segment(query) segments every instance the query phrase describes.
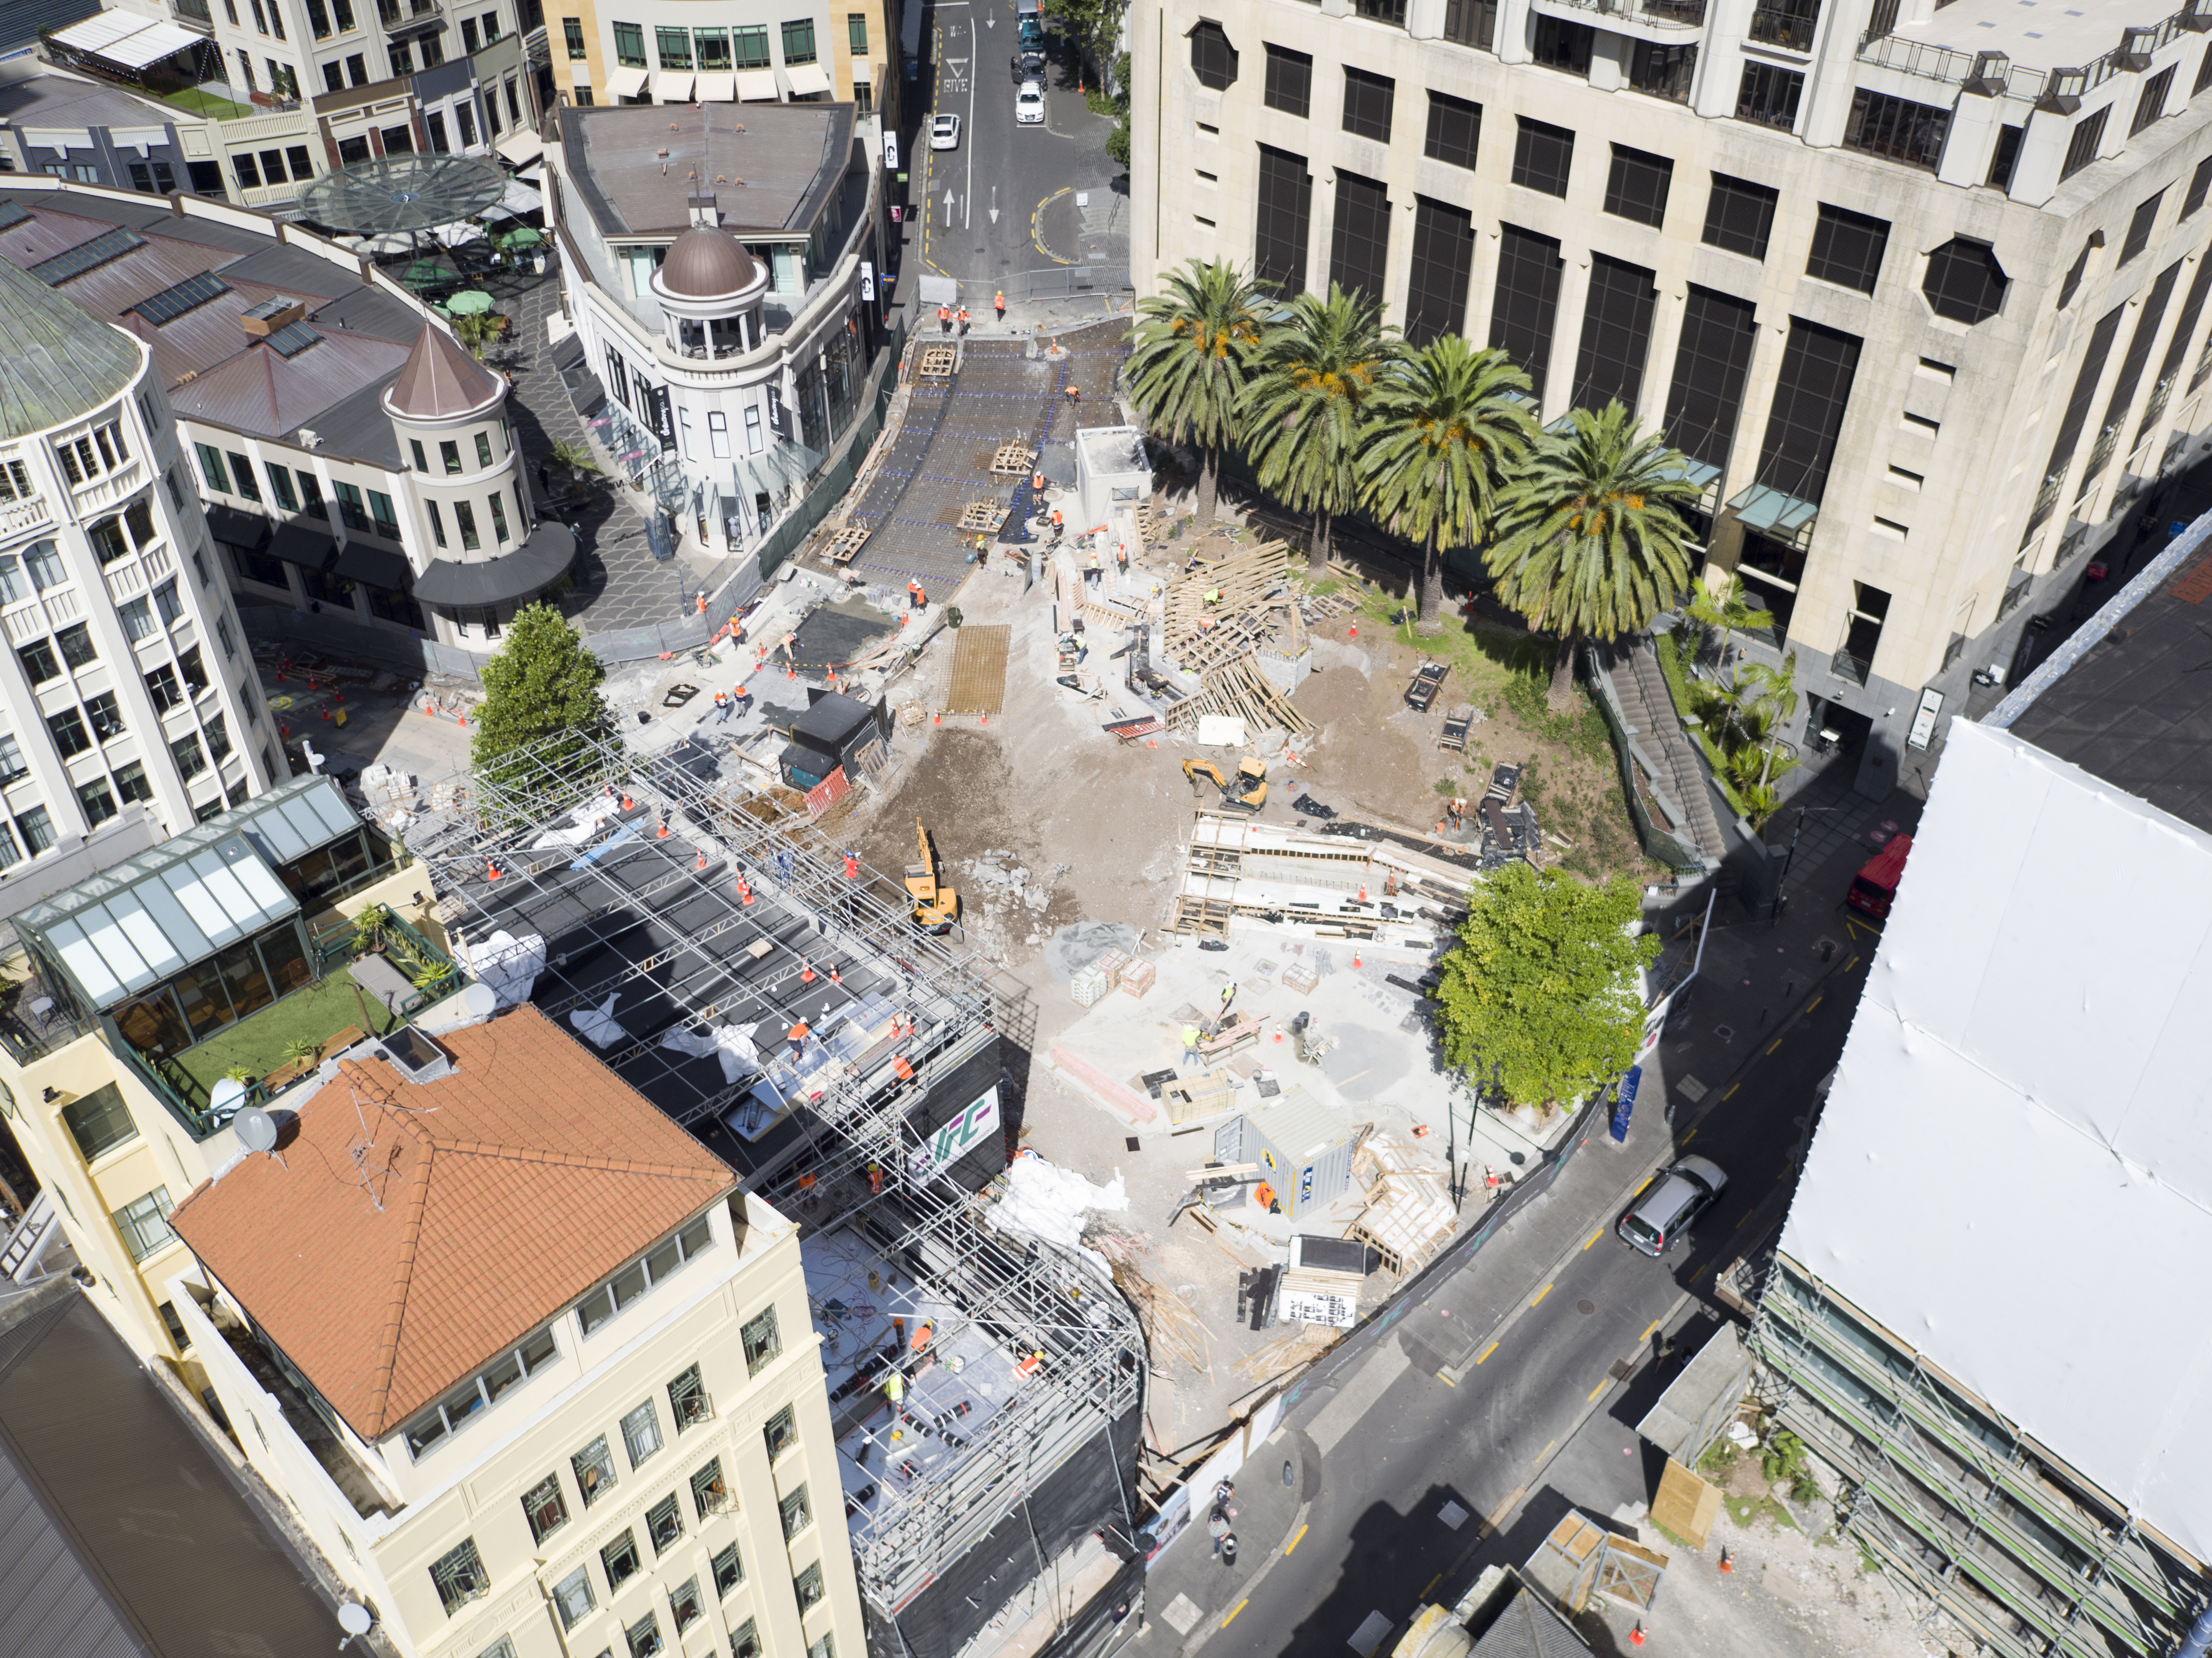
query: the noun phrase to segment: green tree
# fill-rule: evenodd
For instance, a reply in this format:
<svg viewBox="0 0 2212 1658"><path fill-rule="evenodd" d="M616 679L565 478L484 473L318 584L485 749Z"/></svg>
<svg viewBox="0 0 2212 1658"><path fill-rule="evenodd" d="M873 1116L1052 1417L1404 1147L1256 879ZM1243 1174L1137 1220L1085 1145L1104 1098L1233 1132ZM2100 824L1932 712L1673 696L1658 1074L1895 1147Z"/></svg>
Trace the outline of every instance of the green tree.
<svg viewBox="0 0 2212 1658"><path fill-rule="evenodd" d="M1585 637L1606 640L1642 629L1688 586L1691 532L1680 514L1701 493L1680 455L1638 429L1631 412L1613 400L1601 412L1573 410L1566 432L1545 434L1507 493L1498 520L1499 537L1486 558L1501 601L1522 614L1534 631L1553 633L1558 641L1547 701L1554 714L1571 707L1575 646Z"/></svg>
<svg viewBox="0 0 2212 1658"><path fill-rule="evenodd" d="M600 470L587 443L565 439L556 439L546 456L550 464L563 469L573 477L598 473Z"/></svg>
<svg viewBox="0 0 2212 1658"><path fill-rule="evenodd" d="M1717 592L1702 583L1693 584L1686 609L1688 619L1709 636L1717 632L1722 635L1722 661L1725 667L1735 631L1767 629L1774 625L1772 612L1752 605L1747 600L1741 577L1731 574L1725 587Z"/></svg>
<svg viewBox="0 0 2212 1658"><path fill-rule="evenodd" d="M1164 292L1142 299L1125 374L1131 400L1149 424L1173 442L1194 442L1203 455L1198 516L1200 528L1212 525L1217 500L1220 451L1241 436L1240 408L1261 339L1265 291L1246 274L1226 262L1203 263L1194 258L1163 277Z"/></svg>
<svg viewBox="0 0 2212 1658"><path fill-rule="evenodd" d="M507 759L517 750L538 744L532 760L556 768L582 749L581 735L607 725L610 716L599 690L606 673L599 659L583 647L580 634L552 607L540 603L520 609L507 629L505 644L480 670L486 692L471 738L471 764L481 778L496 781L520 770ZM547 741L567 734L571 741Z"/></svg>
<svg viewBox="0 0 2212 1658"><path fill-rule="evenodd" d="M1535 440L1536 429L1524 407L1509 394L1529 392L1530 380L1501 349L1473 348L1462 335L1448 334L1401 356L1369 399L1371 416L1363 437L1364 499L1394 533L1422 544L1424 554L1418 629L1431 635L1442 629L1443 552L1475 544L1486 537L1505 484Z"/></svg>
<svg viewBox="0 0 2212 1658"><path fill-rule="evenodd" d="M1779 668L1756 662L1741 664L1735 677L1735 706L1740 716L1746 718L1747 740L1761 746L1763 756L1757 779L1763 786L1778 774L1775 770L1775 746L1781 729L1795 714L1799 698L1794 684L1797 662L1796 652L1790 653ZM1784 770L1794 762L1784 762Z"/></svg>
<svg viewBox="0 0 2212 1658"><path fill-rule="evenodd" d="M1365 407L1391 358L1393 348L1376 302L1332 282L1327 300L1303 292L1262 334L1255 377L1248 388L1243 422L1248 448L1255 465L1260 484L1292 508L1311 513L1314 525L1308 569L1316 579L1327 576L1332 520L1358 505L1360 480L1358 465Z"/></svg>
<svg viewBox="0 0 2212 1658"><path fill-rule="evenodd" d="M1639 913L1640 890L1625 876L1593 887L1553 869L1540 872L1518 862L1504 866L1475 888L1455 945L1443 958L1436 990L1446 1059L1485 1088L1516 1104L1543 1108L1565 1104L1607 1084L1635 1061L1644 1018L1638 970L1655 960L1661 946L1656 935L1632 936Z"/></svg>

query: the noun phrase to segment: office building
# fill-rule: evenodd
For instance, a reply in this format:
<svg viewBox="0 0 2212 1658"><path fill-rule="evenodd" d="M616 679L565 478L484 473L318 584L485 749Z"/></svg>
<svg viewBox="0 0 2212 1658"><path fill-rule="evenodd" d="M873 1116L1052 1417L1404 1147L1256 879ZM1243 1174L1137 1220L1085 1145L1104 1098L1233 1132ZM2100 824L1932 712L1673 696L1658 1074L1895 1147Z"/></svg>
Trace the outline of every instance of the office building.
<svg viewBox="0 0 2212 1658"><path fill-rule="evenodd" d="M2212 786L2200 603L2212 593L2203 519L2096 629L1978 722L1954 726L1774 1255L1765 1266L1751 1340L1762 1368L1754 1388L1814 1455L1848 1535L1942 1612L1932 1627L1958 1652L2106 1657L2201 1650L2212 1547L2201 1333L2172 1313L2159 1266L2192 1260L2207 1243L2206 1087L2194 1037L2212 1013L2203 964L2212 929Z"/></svg>
<svg viewBox="0 0 2212 1658"><path fill-rule="evenodd" d="M1859 786L1887 793L1911 745L1937 739L1973 668L2008 665L2021 626L2117 533L2131 533L2145 495L2198 451L2212 416L2203 398L2212 155L2212 7L2200 0L2145 18L1994 0L1639 0L1601 6L1573 0L1185 0L1133 11L1132 271L1140 292L1187 258L1234 260L1288 293L1340 284L1370 294L1415 343L1451 331L1506 350L1529 374L1542 420L1618 398L1683 452L1704 484L1709 580L1735 572L1777 624L1754 655L1796 654L1808 729L1860 744Z"/></svg>

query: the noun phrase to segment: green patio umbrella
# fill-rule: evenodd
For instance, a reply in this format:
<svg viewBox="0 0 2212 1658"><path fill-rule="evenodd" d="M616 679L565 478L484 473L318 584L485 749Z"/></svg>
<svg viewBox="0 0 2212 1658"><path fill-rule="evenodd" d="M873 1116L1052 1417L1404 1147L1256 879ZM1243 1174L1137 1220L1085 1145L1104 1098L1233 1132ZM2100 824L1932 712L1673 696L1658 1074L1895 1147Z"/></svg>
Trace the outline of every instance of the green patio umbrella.
<svg viewBox="0 0 2212 1658"><path fill-rule="evenodd" d="M398 280L405 287L417 291L450 285L458 280L458 271L449 265L432 260L420 259L410 262L398 275Z"/></svg>
<svg viewBox="0 0 2212 1658"><path fill-rule="evenodd" d="M446 303L445 308L449 315L465 315L486 313L493 309L494 297L482 290L466 290L452 296Z"/></svg>
<svg viewBox="0 0 2212 1658"><path fill-rule="evenodd" d="M522 249L538 246L544 240L544 234L534 227L521 226L499 237L497 245L502 249Z"/></svg>

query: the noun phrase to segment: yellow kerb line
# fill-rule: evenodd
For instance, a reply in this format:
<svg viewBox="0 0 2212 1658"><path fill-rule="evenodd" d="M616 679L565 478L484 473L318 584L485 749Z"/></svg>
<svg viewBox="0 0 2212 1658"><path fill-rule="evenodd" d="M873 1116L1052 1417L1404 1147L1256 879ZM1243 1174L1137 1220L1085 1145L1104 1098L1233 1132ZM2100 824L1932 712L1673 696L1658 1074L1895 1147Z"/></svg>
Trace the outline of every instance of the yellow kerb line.
<svg viewBox="0 0 2212 1658"><path fill-rule="evenodd" d="M1285 1555L1293 1552L1308 1531L1309 1526L1302 1524L1284 1550Z"/></svg>
<svg viewBox="0 0 2212 1658"><path fill-rule="evenodd" d="M1478 1366L1484 1363L1497 1349L1499 1345L1498 1341L1493 1339L1476 1359L1475 1363Z"/></svg>
<svg viewBox="0 0 2212 1658"><path fill-rule="evenodd" d="M1612 1381L1608 1380L1601 1383L1589 1393L1587 1402L1595 1402L1610 1386Z"/></svg>
<svg viewBox="0 0 2212 1658"><path fill-rule="evenodd" d="M1237 1605L1223 1619L1219 1627L1225 1628L1242 1611L1249 1602L1249 1597L1240 1600Z"/></svg>
<svg viewBox="0 0 2212 1658"><path fill-rule="evenodd" d="M1528 1304L1532 1308L1539 1304L1550 1292L1553 1286L1553 1283L1547 1283L1536 1294Z"/></svg>
<svg viewBox="0 0 2212 1658"><path fill-rule="evenodd" d="M1604 1229L1601 1227L1593 1232L1582 1248L1584 1252L1590 1248L1603 1235Z"/></svg>

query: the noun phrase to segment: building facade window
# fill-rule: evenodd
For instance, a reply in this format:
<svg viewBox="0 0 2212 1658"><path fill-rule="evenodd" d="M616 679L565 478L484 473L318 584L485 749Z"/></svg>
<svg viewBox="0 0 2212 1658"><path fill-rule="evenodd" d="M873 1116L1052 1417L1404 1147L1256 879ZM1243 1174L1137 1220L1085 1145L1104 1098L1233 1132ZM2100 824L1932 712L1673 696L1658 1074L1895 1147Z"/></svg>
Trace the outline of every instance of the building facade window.
<svg viewBox="0 0 2212 1658"><path fill-rule="evenodd" d="M137 1138L138 1128L118 1087L112 1084L107 1084L63 1106L62 1118L88 1164L96 1161L107 1152Z"/></svg>
<svg viewBox="0 0 2212 1658"><path fill-rule="evenodd" d="M1190 64L1193 74L1203 86L1218 92L1234 84L1238 76L1238 54L1220 24L1204 20L1189 31Z"/></svg>
<svg viewBox="0 0 2212 1658"><path fill-rule="evenodd" d="M1531 52L1534 62L1574 75L1588 76L1596 31L1589 25L1562 20L1547 15L1536 14L1531 35Z"/></svg>
<svg viewBox="0 0 2212 1658"><path fill-rule="evenodd" d="M641 1570L641 1558L632 1532L626 1527L617 1537L601 1547L600 1556L611 1593L618 1594L624 1584Z"/></svg>
<svg viewBox="0 0 2212 1658"><path fill-rule="evenodd" d="M571 1457L572 1468L586 1509L616 1487L618 1479L606 1436L601 1435Z"/></svg>
<svg viewBox="0 0 2212 1658"><path fill-rule="evenodd" d="M815 64L817 57L813 19L810 18L785 21L781 26L786 67Z"/></svg>
<svg viewBox="0 0 2212 1658"><path fill-rule="evenodd" d="M1862 342L1855 337L1793 316L1760 456L1757 481L1799 501L1817 505L1821 499L1855 376Z"/></svg>
<svg viewBox="0 0 2212 1658"><path fill-rule="evenodd" d="M167 1221L173 1206L166 1186L159 1187L114 1212L112 1218L134 1262L142 1261L176 1240Z"/></svg>
<svg viewBox="0 0 2212 1658"><path fill-rule="evenodd" d="M1443 37L1453 43L1493 52L1498 0L1447 0Z"/></svg>
<svg viewBox="0 0 2212 1658"><path fill-rule="evenodd" d="M1520 116L1517 125L1512 183L1562 198L1567 194L1575 138L1571 131Z"/></svg>
<svg viewBox="0 0 2212 1658"><path fill-rule="evenodd" d="M1309 54L1268 44L1264 48L1266 54L1264 101L1267 106L1304 119L1310 115L1313 58Z"/></svg>
<svg viewBox="0 0 2212 1658"><path fill-rule="evenodd" d="M1593 256L1571 402L1577 407L1598 411L1615 399L1633 414L1640 396L1656 296L1655 272L1601 254Z"/></svg>
<svg viewBox="0 0 2212 1658"><path fill-rule="evenodd" d="M1386 294L1388 247L1390 206L1383 182L1338 168L1337 190L1332 244L1331 280L1351 292L1363 292L1379 303Z"/></svg>
<svg viewBox="0 0 2212 1658"><path fill-rule="evenodd" d="M596 1602L587 1569L580 1565L555 1585L553 1592L555 1604L564 1629L571 1630L595 1608Z"/></svg>
<svg viewBox="0 0 2212 1658"><path fill-rule="evenodd" d="M611 25L617 62L621 67L647 68L642 27L638 24L617 21Z"/></svg>
<svg viewBox="0 0 2212 1658"><path fill-rule="evenodd" d="M1482 109L1480 104L1431 90L1427 94L1428 106L1424 153L1428 158L1471 170L1476 165Z"/></svg>
<svg viewBox="0 0 2212 1658"><path fill-rule="evenodd" d="M1488 344L1503 349L1528 375L1536 400L1542 398L1552 346L1563 264L1559 241L1509 224L1501 226L1498 269Z"/></svg>
<svg viewBox="0 0 2212 1658"><path fill-rule="evenodd" d="M1387 143L1390 139L1395 100L1395 82L1392 78L1348 67L1344 70L1345 84L1341 125L1344 131Z"/></svg>
<svg viewBox="0 0 2212 1658"><path fill-rule="evenodd" d="M1692 459L1717 468L1727 467L1758 333L1752 302L1692 284L1687 288L1677 359L1665 414L1665 441Z"/></svg>
<svg viewBox="0 0 2212 1658"><path fill-rule="evenodd" d="M660 1449L663 1442L653 1403L648 1399L623 1418L620 1425L630 1467L635 1470Z"/></svg>
<svg viewBox="0 0 2212 1658"><path fill-rule="evenodd" d="M1802 73L1755 61L1744 64L1735 112L1737 118L1782 131L1794 130L1804 79Z"/></svg>
<svg viewBox="0 0 2212 1658"><path fill-rule="evenodd" d="M1656 228L1662 224L1670 189L1673 162L1666 157L1613 143L1604 208L1606 212Z"/></svg>
<svg viewBox="0 0 2212 1658"><path fill-rule="evenodd" d="M1459 333L1464 326L1474 248L1474 231L1468 211L1417 196L1412 266L1407 302L1405 331L1408 342L1419 346L1446 334Z"/></svg>
<svg viewBox="0 0 2212 1658"><path fill-rule="evenodd" d="M447 1616L453 1616L462 1606L489 1593L489 1581L472 1538L467 1538L433 1564L428 1570Z"/></svg>
<svg viewBox="0 0 2212 1658"><path fill-rule="evenodd" d="M1870 294L1876 286L1890 228L1888 222L1822 202L1820 208L1805 272L1808 276Z"/></svg>
<svg viewBox="0 0 2212 1658"><path fill-rule="evenodd" d="M1843 139L1844 147L1933 172L1939 164L1950 118L1950 111L1860 88L1856 88Z"/></svg>
<svg viewBox="0 0 2212 1658"><path fill-rule="evenodd" d="M784 1538L787 1542L793 1540L812 1523L807 1487L803 1484L779 1502L779 1513Z"/></svg>
<svg viewBox="0 0 2212 1658"><path fill-rule="evenodd" d="M2110 112L2108 105L2076 121L2069 138L2068 149L2061 167L2060 177L2062 182L2084 168L2097 158Z"/></svg>
<svg viewBox="0 0 2212 1658"><path fill-rule="evenodd" d="M1313 181L1304 158L1266 145L1261 145L1255 255L1255 276L1272 284L1277 295L1286 299L1306 289L1307 252L1310 241Z"/></svg>

